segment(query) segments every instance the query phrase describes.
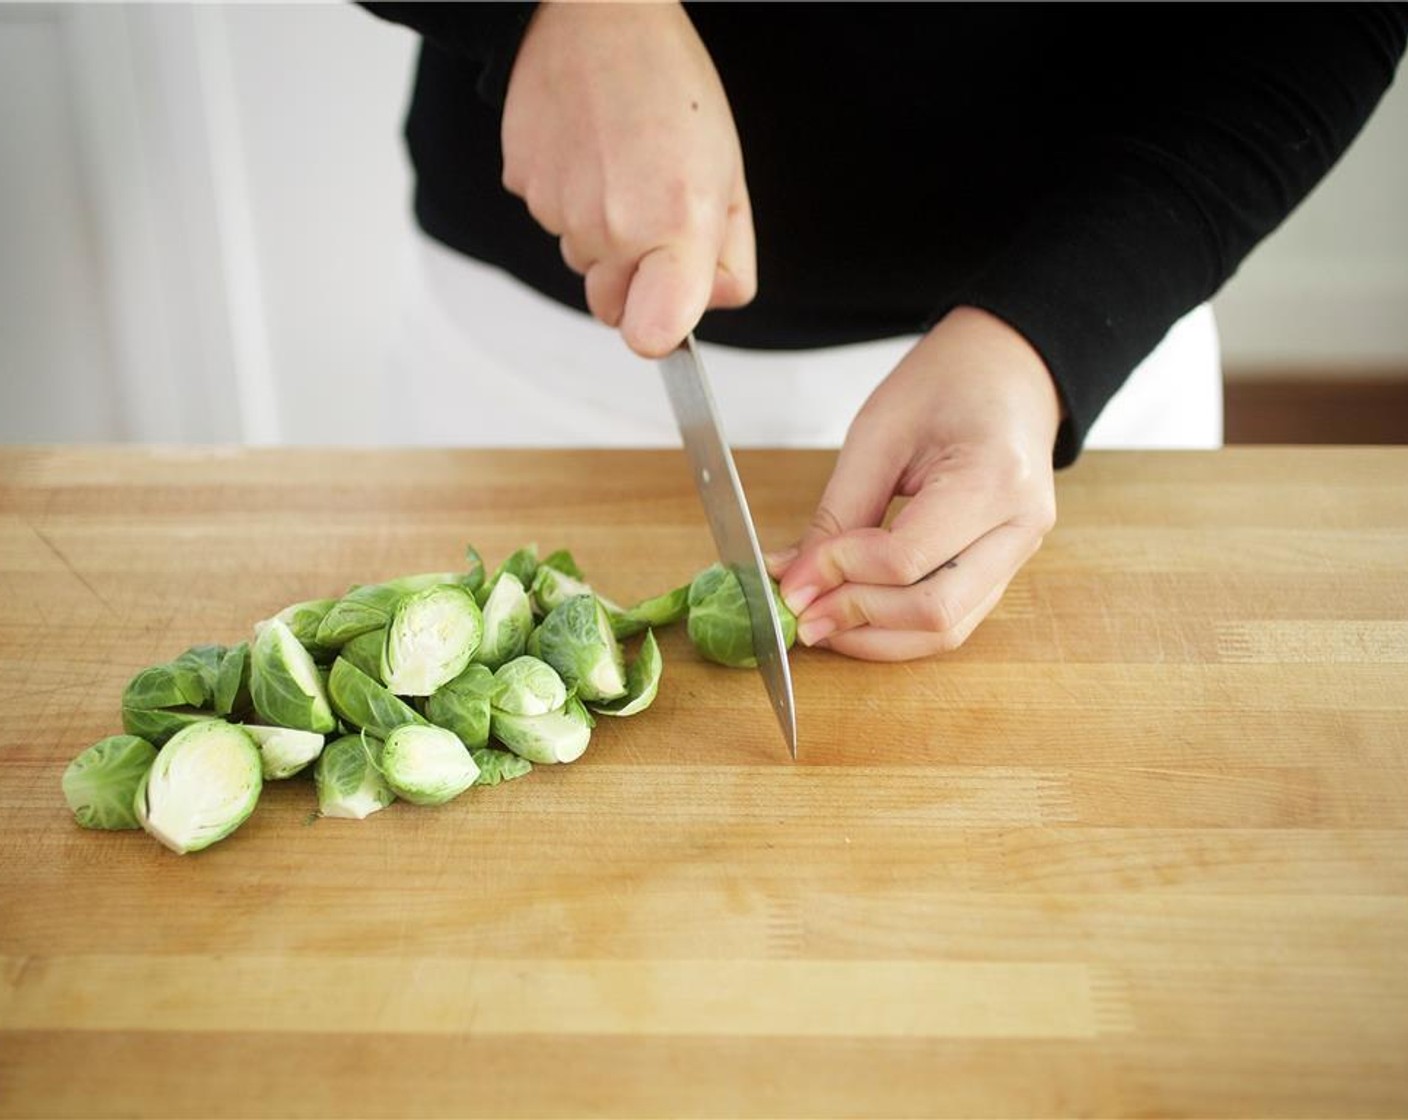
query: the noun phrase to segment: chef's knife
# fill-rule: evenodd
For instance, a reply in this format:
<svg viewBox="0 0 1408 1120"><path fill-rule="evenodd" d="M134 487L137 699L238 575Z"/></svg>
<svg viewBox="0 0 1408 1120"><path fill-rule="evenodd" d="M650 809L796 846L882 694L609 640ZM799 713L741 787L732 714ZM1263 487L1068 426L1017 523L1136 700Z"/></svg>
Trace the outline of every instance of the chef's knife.
<svg viewBox="0 0 1408 1120"><path fill-rule="evenodd" d="M664 380L720 559L725 566L735 572L742 587L752 629L752 647L773 708L794 761L797 755L795 711L789 664L776 605L747 502L721 423L693 334L688 335L680 347L661 361Z"/></svg>

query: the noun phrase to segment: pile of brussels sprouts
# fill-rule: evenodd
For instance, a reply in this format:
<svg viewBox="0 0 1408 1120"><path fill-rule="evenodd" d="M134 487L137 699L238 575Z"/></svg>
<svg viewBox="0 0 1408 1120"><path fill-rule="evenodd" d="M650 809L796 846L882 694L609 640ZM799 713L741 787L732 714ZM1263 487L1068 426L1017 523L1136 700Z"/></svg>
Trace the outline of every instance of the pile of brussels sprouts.
<svg viewBox="0 0 1408 1120"><path fill-rule="evenodd" d="M253 641L191 647L172 661L139 671L121 695L124 734L105 738L75 757L63 774L62 791L80 826L97 829L144 829L178 854L200 850L232 834L253 812L265 781L285 779L313 767L320 816L362 819L399 799L422 805L444 804L475 785L488 786L525 775L534 765L573 762L586 751L597 716L629 717L648 708L657 694L663 665L653 629L685 620L693 645L704 658L731 667L754 667L749 619L738 577L716 564L685 585L625 609L594 592L566 550L539 560L534 545L515 551L490 576L473 546L464 572L420 574L351 589L340 598L300 602L255 625ZM773 586L788 646L795 640L795 621ZM628 666L622 642L644 634Z"/></svg>

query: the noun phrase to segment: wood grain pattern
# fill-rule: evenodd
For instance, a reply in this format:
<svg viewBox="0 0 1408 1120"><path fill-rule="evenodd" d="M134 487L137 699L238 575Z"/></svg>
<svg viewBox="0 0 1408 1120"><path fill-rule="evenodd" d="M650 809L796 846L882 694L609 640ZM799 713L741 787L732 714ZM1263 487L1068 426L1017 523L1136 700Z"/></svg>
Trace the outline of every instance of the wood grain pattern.
<svg viewBox="0 0 1408 1120"><path fill-rule="evenodd" d="M394 574L454 568L471 540L492 562L524 542L568 547L613 598L631 599L679 584L713 557L682 455L667 452L523 453L31 448L0 452L0 1117L174 1116L1405 1115L1408 1095L1408 449L1239 449L1207 454L1090 454L1059 479L1060 524L985 625L953 656L901 666L867 665L804 649L793 653L802 761L790 766L757 677L702 664L678 628L661 639L667 673L657 704L639 719L603 722L583 760L431 809L398 804L365 822L309 819L316 800L306 779L271 784L249 824L210 851L179 858L140 833L85 833L66 812L58 778L74 753L118 727L117 697L131 673L199 641L233 642L282 605ZM752 453L739 458L764 545L783 545L802 525L832 463L826 453Z"/></svg>

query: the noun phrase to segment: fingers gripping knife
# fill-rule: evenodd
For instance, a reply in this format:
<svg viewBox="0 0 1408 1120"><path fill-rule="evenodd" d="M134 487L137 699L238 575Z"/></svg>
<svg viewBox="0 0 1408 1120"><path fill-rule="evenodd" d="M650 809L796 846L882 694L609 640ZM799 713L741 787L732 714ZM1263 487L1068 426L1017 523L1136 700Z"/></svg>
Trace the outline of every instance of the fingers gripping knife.
<svg viewBox="0 0 1408 1120"><path fill-rule="evenodd" d="M721 562L738 576L751 622L753 651L769 697L794 761L797 755L795 711L789 664L777 609L749 509L692 333L678 349L661 361L663 377Z"/></svg>

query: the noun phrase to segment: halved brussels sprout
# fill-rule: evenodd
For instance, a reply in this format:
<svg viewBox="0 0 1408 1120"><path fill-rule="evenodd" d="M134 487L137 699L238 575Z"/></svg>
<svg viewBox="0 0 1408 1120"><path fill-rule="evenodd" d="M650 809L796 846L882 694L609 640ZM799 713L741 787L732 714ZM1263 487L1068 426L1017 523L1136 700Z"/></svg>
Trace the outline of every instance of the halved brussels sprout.
<svg viewBox="0 0 1408 1120"><path fill-rule="evenodd" d="M349 819L363 819L391 804L396 797L380 771L383 742L364 734L342 736L327 744L317 760L315 778L321 816Z"/></svg>
<svg viewBox="0 0 1408 1120"><path fill-rule="evenodd" d="M174 851L182 854L203 849L233 833L253 812L262 788L262 771L259 751L253 739L242 729L220 720L206 720L183 729L166 744L141 780L134 799L135 814L144 829Z"/></svg>
<svg viewBox="0 0 1408 1120"><path fill-rule="evenodd" d="M85 828L104 830L140 829L141 825L135 814L135 795L141 781L157 756L156 748L148 741L134 735L119 735L106 738L87 748L70 762L63 775L61 784L65 798L78 823Z"/></svg>
<svg viewBox="0 0 1408 1120"><path fill-rule="evenodd" d="M583 701L605 701L624 695L627 691L623 653L614 635L606 608L595 595L581 595L568 599L548 614L534 633L538 657L550 664Z"/></svg>
<svg viewBox="0 0 1408 1120"><path fill-rule="evenodd" d="M615 700L588 705L591 711L598 714L622 717L634 715L648 708L656 697L663 670L663 662L653 630L648 630L634 661L630 665L627 672L627 694Z"/></svg>
<svg viewBox="0 0 1408 1120"><path fill-rule="evenodd" d="M386 738L381 761L382 771L388 785L400 797L415 804L438 805L457 797L473 784L478 775L478 768L469 751L454 733L443 728L421 724L406 724L392 730Z"/></svg>
<svg viewBox="0 0 1408 1120"><path fill-rule="evenodd" d="M252 650L250 689L255 709L263 723L324 734L335 730L336 724L319 671L310 654L298 641L286 624L273 618L259 633Z"/></svg>
<svg viewBox="0 0 1408 1120"><path fill-rule="evenodd" d="M499 688L493 701L491 731L496 739L516 754L533 762L550 763L570 762L581 756L589 742L593 722L589 713L569 690L551 664L525 655L506 664L495 675Z"/></svg>
<svg viewBox="0 0 1408 1120"><path fill-rule="evenodd" d="M364 673L345 658L340 657L334 662L329 676L328 691L331 705L337 716L350 725L384 739L391 729L406 723L426 722L417 712L376 680Z"/></svg>
<svg viewBox="0 0 1408 1120"><path fill-rule="evenodd" d="M255 742L260 751L263 780L282 780L293 776L318 758L324 747L324 735L304 730L249 724L243 724L243 728Z"/></svg>
<svg viewBox="0 0 1408 1120"><path fill-rule="evenodd" d="M473 655L473 661L493 670L523 653L534 622L532 606L524 586L513 572L505 571L496 577L482 608L483 622L483 636Z"/></svg>
<svg viewBox="0 0 1408 1120"><path fill-rule="evenodd" d="M735 572L716 564L699 572L691 583L688 594L689 611L687 625L688 634L699 653L708 660L733 668L755 668L757 664L753 650L751 622L741 584ZM771 591L778 611L785 648L791 648L796 638L796 616L787 608L780 595L776 581L769 580Z"/></svg>
<svg viewBox="0 0 1408 1120"><path fill-rule="evenodd" d="M318 641L318 632L322 622L340 600L332 598L326 598L296 603L282 609L274 617L285 623L298 641L305 647L316 662L329 661L337 652L337 647L324 644ZM260 622L255 625L256 637L266 623Z"/></svg>
<svg viewBox="0 0 1408 1120"><path fill-rule="evenodd" d="M425 716L430 722L454 732L470 750L486 746L490 729L490 702L498 686L490 669L480 664L471 664L458 677L442 686L425 701Z"/></svg>
<svg viewBox="0 0 1408 1120"><path fill-rule="evenodd" d="M397 605L388 628L382 654L381 678L392 693L402 696L427 696L463 671L480 643L483 633L483 615L472 594L461 586L439 585L403 597Z"/></svg>
<svg viewBox="0 0 1408 1120"><path fill-rule="evenodd" d="M483 582L482 561L480 568L466 573L425 573L403 577L378 584L356 586L349 590L326 615L318 626L316 641L324 647L338 649L359 635L388 625L397 604L404 596L440 585L458 585L472 591Z"/></svg>

